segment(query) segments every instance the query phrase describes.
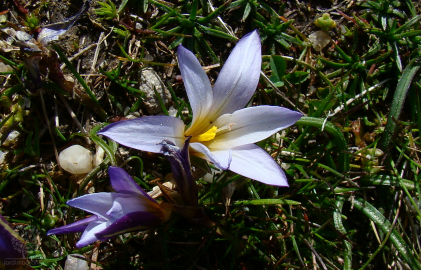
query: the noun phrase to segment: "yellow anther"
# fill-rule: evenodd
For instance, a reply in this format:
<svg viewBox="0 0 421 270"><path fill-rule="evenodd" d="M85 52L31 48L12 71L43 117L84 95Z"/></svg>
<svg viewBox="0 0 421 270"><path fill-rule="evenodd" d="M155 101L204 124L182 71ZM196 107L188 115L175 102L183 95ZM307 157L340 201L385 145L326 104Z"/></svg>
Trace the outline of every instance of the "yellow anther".
<svg viewBox="0 0 421 270"><path fill-rule="evenodd" d="M213 126L213 127L204 133L197 136L194 136L192 139L193 142L209 141L214 139L216 135L217 131L217 127L215 126Z"/></svg>

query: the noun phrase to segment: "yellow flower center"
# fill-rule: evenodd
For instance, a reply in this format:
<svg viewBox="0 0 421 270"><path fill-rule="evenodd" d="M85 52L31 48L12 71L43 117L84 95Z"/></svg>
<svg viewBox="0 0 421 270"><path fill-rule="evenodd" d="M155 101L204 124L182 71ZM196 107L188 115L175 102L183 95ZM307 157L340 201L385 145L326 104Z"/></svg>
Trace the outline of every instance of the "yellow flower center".
<svg viewBox="0 0 421 270"><path fill-rule="evenodd" d="M213 127L204 133L197 136L193 136L191 140L191 142L201 142L213 140L215 137L217 132L217 128L218 127L214 126Z"/></svg>

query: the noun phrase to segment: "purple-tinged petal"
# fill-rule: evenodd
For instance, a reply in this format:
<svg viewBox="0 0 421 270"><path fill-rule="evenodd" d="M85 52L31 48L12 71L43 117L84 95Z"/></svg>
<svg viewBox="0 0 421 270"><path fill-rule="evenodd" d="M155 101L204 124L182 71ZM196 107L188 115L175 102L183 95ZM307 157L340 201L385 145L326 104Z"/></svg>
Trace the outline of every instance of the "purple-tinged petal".
<svg viewBox="0 0 421 270"><path fill-rule="evenodd" d="M118 143L128 147L144 151L156 153L160 153L161 147L160 143L164 140L168 140L173 142L180 147L184 144L184 124L181 119L168 116L148 116L130 120L125 120L110 124L101 130L98 134L105 136L117 142Z"/></svg>
<svg viewBox="0 0 421 270"><path fill-rule="evenodd" d="M25 243L17 233L13 231L13 230L9 225L4 217L0 213L0 268L2 265L1 261L10 260L14 260L10 263L18 263L17 261L21 259L25 258L26 254Z"/></svg>
<svg viewBox="0 0 421 270"><path fill-rule="evenodd" d="M204 159L211 161L216 166L221 169L223 170L227 170L229 168L231 160L231 150L229 149L218 149L214 151L210 151L208 147L207 147L201 143L191 143L190 146L192 150L193 148L192 154Z"/></svg>
<svg viewBox="0 0 421 270"><path fill-rule="evenodd" d="M232 159L229 170L249 178L269 185L280 186L288 186L287 179L284 172L268 153L259 147L253 144L232 148Z"/></svg>
<svg viewBox="0 0 421 270"><path fill-rule="evenodd" d="M185 143L182 149L174 145L170 142L166 141L162 142L162 152L167 156L170 163L173 176L175 182L177 186L177 191L180 195L185 205L192 206L196 207L198 203L198 191L196 182L194 180L191 170L189 155L189 144L191 137L185 139Z"/></svg>
<svg viewBox="0 0 421 270"><path fill-rule="evenodd" d="M60 35L62 35L70 29L75 23L79 18L82 15L88 11L90 4L89 6L90 1L85 1L82 6L81 10L78 13L71 17L61 22L56 23L48 25L43 27L37 38L38 42L45 46L52 41L57 40L58 40Z"/></svg>
<svg viewBox="0 0 421 270"><path fill-rule="evenodd" d="M137 211L139 212L132 212L125 215L113 223L103 230L98 232L95 234L96 238L102 241L105 241L117 235L129 232L138 230L147 229L160 224L162 220L154 214L147 212Z"/></svg>
<svg viewBox="0 0 421 270"><path fill-rule="evenodd" d="M125 194L135 194L146 197L147 198L153 202L157 202L147 194L133 179L125 170L119 167L111 166L110 166L108 171L110 178L111 185L113 186L114 190L120 193Z"/></svg>
<svg viewBox="0 0 421 270"><path fill-rule="evenodd" d="M189 99L193 114L193 120L186 134L188 134L197 132L206 117L207 117L209 110L212 105L212 88L208 77L194 54L181 45L178 48L178 58L179 66L185 87Z"/></svg>
<svg viewBox="0 0 421 270"><path fill-rule="evenodd" d="M70 206L78 208L85 211L89 212L107 219L107 213L112 206L115 199L119 197L130 197L130 195L124 194L102 192L100 193L88 194L68 201L66 204Z"/></svg>
<svg viewBox="0 0 421 270"><path fill-rule="evenodd" d="M129 197L121 197L117 198L113 201L113 205L107 213L110 221L113 222L117 220L123 216L131 212L136 212L140 211L147 212L152 212L158 215L162 214L161 209L160 211L159 206L156 202L152 202L144 197L136 196L131 196Z"/></svg>
<svg viewBox="0 0 421 270"><path fill-rule="evenodd" d="M213 123L219 130L216 137L207 145L211 149L221 149L232 148L237 146L251 144L265 139L275 133L292 125L302 117L301 113L283 107L273 106L259 106L255 107L250 107L235 111L233 114L226 114L221 116Z"/></svg>
<svg viewBox="0 0 421 270"><path fill-rule="evenodd" d="M89 224L83 233L80 239L76 244L76 248L81 248L93 243L98 240L100 240L94 235L97 233L105 229L111 224L109 221L100 218L90 223Z"/></svg>
<svg viewBox="0 0 421 270"><path fill-rule="evenodd" d="M262 58L261 53L261 44L258 32L256 30L244 36L236 45L223 67L218 77L213 89L213 104L209 113L210 121L214 121L220 116L224 114L233 112L244 107L248 103L256 89L260 75Z"/></svg>
<svg viewBox="0 0 421 270"><path fill-rule="evenodd" d="M72 233L81 232L85 230L90 222L96 221L99 218L95 215L82 219L73 223L57 228L49 230L46 235L48 236L51 235L55 235Z"/></svg>

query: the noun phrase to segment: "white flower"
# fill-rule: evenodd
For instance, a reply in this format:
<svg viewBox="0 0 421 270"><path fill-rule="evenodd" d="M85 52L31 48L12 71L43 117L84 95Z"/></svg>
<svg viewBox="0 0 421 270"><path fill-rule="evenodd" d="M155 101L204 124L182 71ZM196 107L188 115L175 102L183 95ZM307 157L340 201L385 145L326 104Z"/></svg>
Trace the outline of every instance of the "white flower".
<svg viewBox="0 0 421 270"><path fill-rule="evenodd" d="M184 124L180 119L168 116L149 116L110 124L99 133L125 146L145 151L160 153L162 149L160 143L165 140L174 142L177 146L182 147L185 137L192 136L190 147L190 153L210 161L223 170L230 170L244 176L267 184L281 186L288 186L287 180L283 171L267 152L254 144L293 124L302 117L301 113L277 106L260 106L244 108L251 98L257 86L259 80L261 67L261 47L260 38L256 30L241 38L223 67L213 88L206 74L194 54L180 45L178 49L178 55L179 65L193 113L193 119L189 128L185 130Z"/></svg>

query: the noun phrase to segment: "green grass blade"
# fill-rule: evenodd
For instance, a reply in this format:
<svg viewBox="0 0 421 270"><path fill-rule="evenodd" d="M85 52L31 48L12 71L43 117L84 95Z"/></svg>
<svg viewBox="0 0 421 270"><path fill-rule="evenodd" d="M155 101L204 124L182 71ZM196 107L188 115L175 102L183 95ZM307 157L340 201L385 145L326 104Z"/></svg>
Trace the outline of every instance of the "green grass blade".
<svg viewBox="0 0 421 270"><path fill-rule="evenodd" d="M254 200L247 200L237 201L234 203L232 204L237 205L301 205L301 203L296 201L284 199L258 199Z"/></svg>
<svg viewBox="0 0 421 270"><path fill-rule="evenodd" d="M393 99L391 108L386 125L385 130L380 141L379 148L383 150L387 149L394 133L396 128L396 123L393 119L398 120L406 97L409 88L411 84L413 79L419 70L420 66L413 66L415 61L413 59L404 70L402 76L399 81L396 88Z"/></svg>
<svg viewBox="0 0 421 270"><path fill-rule="evenodd" d="M333 124L331 122L325 121L326 120L321 118L307 117L302 117L298 122L297 120L296 125L309 126L318 128L323 130L331 134L334 138L336 144L339 149L339 172L349 172L349 157L346 151L348 151L347 144L345 138L340 130Z"/></svg>
<svg viewBox="0 0 421 270"><path fill-rule="evenodd" d="M360 198L353 201L354 206L363 213L369 218L381 229L383 233L387 234L391 228L391 223L387 220L385 216L372 205L366 201ZM393 244L407 263L410 265L411 269L417 270L421 270L421 266L414 256L409 250L407 245L403 239L397 231L394 228L390 235L390 239Z"/></svg>
<svg viewBox="0 0 421 270"><path fill-rule="evenodd" d="M92 133L90 135L93 141L101 147L106 152L108 157L110 158L110 162L112 166L117 166L117 162L115 156L115 155L110 147L100 138L96 135L96 134Z"/></svg>
<svg viewBox="0 0 421 270"><path fill-rule="evenodd" d="M108 117L107 114L103 109L99 103L95 95L86 83L85 81L80 75L61 50L56 44L54 48L63 62L67 65L66 66L73 74L82 86L89 97L97 106L97 111L104 122Z"/></svg>
<svg viewBox="0 0 421 270"><path fill-rule="evenodd" d="M342 218L341 215L342 209L344 202L344 197L339 197L336 201L336 209L333 214L333 219L335 227L338 231L344 235L348 234L342 222ZM347 240L343 240L344 247L345 247L343 255L344 259L343 270L348 270L352 269L352 247L351 243Z"/></svg>

